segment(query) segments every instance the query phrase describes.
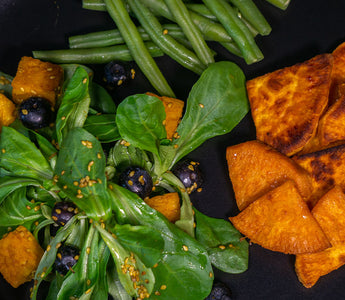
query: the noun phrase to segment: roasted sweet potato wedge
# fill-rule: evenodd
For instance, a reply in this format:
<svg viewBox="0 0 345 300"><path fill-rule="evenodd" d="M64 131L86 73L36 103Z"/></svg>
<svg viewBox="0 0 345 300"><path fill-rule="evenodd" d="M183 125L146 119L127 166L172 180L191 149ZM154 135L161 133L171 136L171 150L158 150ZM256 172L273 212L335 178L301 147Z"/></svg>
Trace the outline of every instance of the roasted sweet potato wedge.
<svg viewBox="0 0 345 300"><path fill-rule="evenodd" d="M300 281L305 287L309 288L316 284L320 277L325 275L337 269L345 264L345 196L339 186L336 186L332 189L321 198L313 209L312 214L321 227L333 247L317 253L297 255L296 257L295 266L296 273Z"/></svg>
<svg viewBox="0 0 345 300"><path fill-rule="evenodd" d="M312 210L312 213L333 246L335 245L344 244L345 246L345 195L342 190L339 186L335 186L320 199L316 205Z"/></svg>
<svg viewBox="0 0 345 300"><path fill-rule="evenodd" d="M19 63L17 71L12 83L13 88L12 93L13 101L18 104L27 98L36 96L38 97L42 97L50 101L54 107L63 77L63 70L61 66L49 62L45 62L31 57L23 56Z"/></svg>
<svg viewBox="0 0 345 300"><path fill-rule="evenodd" d="M284 253L291 254L311 253L318 252L330 247L330 243L317 222L312 215L307 205L300 195L293 181L290 180L261 197L251 204L244 210L234 217L230 217L230 221L243 235L247 237L253 242L258 244L267 249Z"/></svg>
<svg viewBox="0 0 345 300"><path fill-rule="evenodd" d="M33 235L23 226L19 226L13 231L9 233L0 240L0 271L4 278L15 288L28 281L34 278L33 277L37 267L44 252Z"/></svg>
<svg viewBox="0 0 345 300"><path fill-rule="evenodd" d="M256 128L256 133L257 139L265 142L286 155L290 156L302 150L305 145L312 139L316 132L319 120L328 105L328 99L331 80L331 74L333 63L333 56L330 54L321 54L307 61L266 74L248 81L247 88L253 118Z"/></svg>
<svg viewBox="0 0 345 300"><path fill-rule="evenodd" d="M3 126L7 126L14 122L16 118L16 107L14 103L3 94L0 91L0 132L2 127Z"/></svg>
<svg viewBox="0 0 345 300"><path fill-rule="evenodd" d="M181 100L169 97L164 96L160 97L155 94L151 93L146 93L147 95L154 96L160 99L164 105L166 114L165 127L167 134L167 138L171 140L174 136L176 132L177 127L179 124L182 117L184 106L184 102Z"/></svg>
<svg viewBox="0 0 345 300"><path fill-rule="evenodd" d="M320 277L326 275L335 270L339 268L345 264L345 245L337 245L320 252L308 254L297 255L295 262L295 270L299 280L306 288L311 288L316 284Z"/></svg>
<svg viewBox="0 0 345 300"><path fill-rule="evenodd" d="M169 221L174 223L175 222L180 219L180 199L178 193L174 192L175 193L168 193L161 195L155 196L151 198L146 198L145 201L149 206L155 209L164 215Z"/></svg>
<svg viewBox="0 0 345 300"><path fill-rule="evenodd" d="M345 145L341 145L311 153L300 155L293 156L293 160L306 170L311 175L313 188L313 194L311 199L318 200L322 196L328 191L336 185L339 185L345 192ZM312 203L316 201L311 200Z"/></svg>
<svg viewBox="0 0 345 300"><path fill-rule="evenodd" d="M242 210L255 200L289 179L295 180L297 189L306 202L312 193L312 188L311 179L308 173L290 158L273 149L273 148L259 141L253 140L227 148L226 155L230 177L233 187L238 208Z"/></svg>
<svg viewBox="0 0 345 300"><path fill-rule="evenodd" d="M334 61L331 78L332 80L330 91L330 102L333 103L338 99L343 96L345 96L345 75L344 71L345 67L345 42L341 44L332 52L332 54Z"/></svg>

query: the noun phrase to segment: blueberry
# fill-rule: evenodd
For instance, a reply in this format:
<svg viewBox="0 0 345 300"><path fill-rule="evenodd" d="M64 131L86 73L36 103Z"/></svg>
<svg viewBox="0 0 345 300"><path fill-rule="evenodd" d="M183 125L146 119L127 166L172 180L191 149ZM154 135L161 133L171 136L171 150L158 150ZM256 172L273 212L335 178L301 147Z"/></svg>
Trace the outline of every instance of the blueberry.
<svg viewBox="0 0 345 300"><path fill-rule="evenodd" d="M131 66L130 64L123 62L112 61L105 65L104 70L104 79L108 86L110 87L114 87L119 86L124 83L130 79L133 79L135 75L135 71L134 70Z"/></svg>
<svg viewBox="0 0 345 300"><path fill-rule="evenodd" d="M123 171L120 175L119 180L120 185L135 193L141 197L143 199L149 196L152 190L153 186L153 182L151 177L149 173L144 169L140 167L129 167Z"/></svg>
<svg viewBox="0 0 345 300"><path fill-rule="evenodd" d="M78 211L76 206L73 202L69 201L63 201L61 202L57 202L54 206L52 210L52 218L57 225L60 226L64 226L77 212Z"/></svg>
<svg viewBox="0 0 345 300"><path fill-rule="evenodd" d="M66 275L72 268L77 262L79 258L80 252L79 248L75 246L72 245L62 244L58 249L56 257L54 266L56 271L62 275Z"/></svg>
<svg viewBox="0 0 345 300"><path fill-rule="evenodd" d="M207 298L204 300L231 300L231 292L229 288L224 284L220 282L216 282L218 283L214 283L211 292Z"/></svg>
<svg viewBox="0 0 345 300"><path fill-rule="evenodd" d="M187 190L189 194L198 189L202 185L203 181L203 176L199 166L199 163L194 161L188 160L184 160L176 164L172 171L181 181Z"/></svg>
<svg viewBox="0 0 345 300"><path fill-rule="evenodd" d="M38 97L30 97L22 102L19 107L19 118L22 122L24 126L30 129L38 129L46 127L50 125L54 120L55 115L52 107L49 101L44 98Z"/></svg>

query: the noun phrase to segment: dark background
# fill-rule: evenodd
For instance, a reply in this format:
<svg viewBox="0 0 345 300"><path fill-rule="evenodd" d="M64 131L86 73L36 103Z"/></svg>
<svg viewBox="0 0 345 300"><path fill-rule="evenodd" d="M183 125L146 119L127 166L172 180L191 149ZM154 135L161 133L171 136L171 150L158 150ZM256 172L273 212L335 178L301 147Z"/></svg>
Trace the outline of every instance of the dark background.
<svg viewBox="0 0 345 300"><path fill-rule="evenodd" d="M216 60L230 60L236 62L243 70L247 79L306 60L320 53L330 52L345 40L345 1L335 0L293 0L286 11L282 11L262 0L254 1L272 26L272 33L268 36L256 39L265 56L264 60L248 67L242 60L233 56L217 45L210 45L219 52ZM0 0L0 70L14 76L21 55L31 55L32 50L67 48L67 36L112 28L113 23L106 13L83 10L79 0ZM231 275L216 271L216 279L225 282L232 290L234 299L242 300L257 299L345 299L345 266L324 277L311 289L305 289L298 280L294 270L294 257L266 250L256 245L250 245L250 254L249 269L241 274ZM200 162L206 180L203 191L191 197L195 206L208 215L213 217L224 218L237 214L237 209L233 197L232 187L228 177L225 155L226 147L237 143L255 138L255 129L249 114L230 134L215 138L207 142L188 156ZM182 68L167 57L157 59L158 64L179 98L186 99L191 88L197 79L196 75ZM130 84L113 93L115 102L121 101L127 95L154 90L138 71L136 79ZM29 299L30 283L13 290L0 276L0 300ZM93 66L100 79L103 66Z"/></svg>

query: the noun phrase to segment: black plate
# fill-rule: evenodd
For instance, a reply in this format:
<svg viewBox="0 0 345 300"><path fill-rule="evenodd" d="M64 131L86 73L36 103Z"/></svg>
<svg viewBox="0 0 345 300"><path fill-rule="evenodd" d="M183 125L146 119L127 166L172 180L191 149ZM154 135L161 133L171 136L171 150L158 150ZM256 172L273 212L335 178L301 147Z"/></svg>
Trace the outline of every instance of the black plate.
<svg viewBox="0 0 345 300"><path fill-rule="evenodd" d="M345 39L345 1L305 0L293 0L285 13L262 0L255 1L273 28L272 32L269 36L258 38L257 40L266 58L261 62L247 67L241 59L234 57L219 47L212 45L220 52L216 60L231 60L237 63L243 70L248 79L282 67L301 62L321 53L330 52ZM31 50L67 48L67 36L76 34L111 28L113 23L106 13L86 11L82 9L80 0L0 0L0 70L14 76L19 58L24 55L31 55ZM266 250L256 245L250 245L249 268L244 274L231 275L216 271L216 279L227 283L232 290L234 299L343 299L345 294L345 268L341 268L324 277L311 289L305 289L299 282L294 271L294 257ZM200 161L206 180L203 191L192 197L195 205L203 212L213 217L224 218L236 214L237 210L230 182L228 178L225 157L225 150L227 146L255 138L255 129L249 114L230 134L215 138L209 141L190 155L196 160ZM162 70L179 98L185 99L198 76L183 69L165 56L157 60ZM0 300L29 299L30 283L14 289L1 278L0 283ZM135 81L129 86L123 88L114 95L116 101L121 101L126 95L154 90L139 73ZM96 72L100 67L95 66Z"/></svg>

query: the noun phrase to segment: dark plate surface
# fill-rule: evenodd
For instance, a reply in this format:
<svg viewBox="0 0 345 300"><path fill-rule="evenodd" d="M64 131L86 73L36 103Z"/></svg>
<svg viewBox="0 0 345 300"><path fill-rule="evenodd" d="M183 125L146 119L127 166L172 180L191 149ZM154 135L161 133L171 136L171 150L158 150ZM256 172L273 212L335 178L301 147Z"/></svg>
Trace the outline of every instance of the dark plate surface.
<svg viewBox="0 0 345 300"><path fill-rule="evenodd" d="M273 28L272 33L268 36L256 39L266 58L262 62L249 66L216 46L220 53L216 60L231 60L240 65L248 79L287 66L306 60L318 54L331 51L345 40L345 1L303 0L293 0L288 9L284 12L261 0L255 1ZM110 18L104 13L83 10L79 0L0 0L0 70L14 76L20 56L31 55L31 50L67 48L67 36L110 28L114 25ZM269 251L251 244L249 268L244 274L230 275L216 271L216 279L227 283L232 290L234 299L345 299L345 267L341 268L324 277L311 289L306 289L300 284L294 271L294 257ZM224 218L237 214L237 210L230 182L228 178L225 157L225 150L227 146L255 138L255 129L249 114L230 134L215 138L207 142L189 156L200 162L206 179L203 191L192 197L194 205L209 216ZM167 57L157 59L162 70L179 98L185 99L198 76L183 69ZM17 289L13 289L1 277L0 282L0 300L29 299L29 283ZM115 101L120 101L127 95L153 90L139 72L135 81L114 94ZM98 65L95 70L102 70Z"/></svg>

